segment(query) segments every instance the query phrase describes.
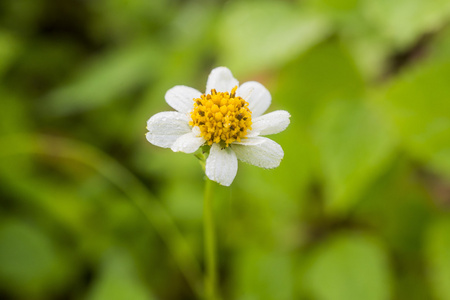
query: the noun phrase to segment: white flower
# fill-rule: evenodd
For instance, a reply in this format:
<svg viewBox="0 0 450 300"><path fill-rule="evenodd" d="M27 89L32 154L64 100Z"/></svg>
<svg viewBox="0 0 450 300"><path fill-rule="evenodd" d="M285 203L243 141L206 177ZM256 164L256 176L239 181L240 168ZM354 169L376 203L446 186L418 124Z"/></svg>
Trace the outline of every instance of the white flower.
<svg viewBox="0 0 450 300"><path fill-rule="evenodd" d="M269 169L278 167L284 155L281 145L263 136L281 132L290 124L290 113L281 110L262 115L271 104L271 96L268 90L258 82L247 82L239 86L239 82L234 78L230 70L224 67L219 67L211 71L207 82L205 94L187 86L176 86L167 91L165 98L166 102L177 111L161 112L151 117L146 124L149 132L145 135L149 142L157 146L171 149L176 152L194 153L203 145L211 145L208 158L206 160L206 175L212 180L226 186L230 186L236 175L238 167L238 160L260 167Z"/></svg>

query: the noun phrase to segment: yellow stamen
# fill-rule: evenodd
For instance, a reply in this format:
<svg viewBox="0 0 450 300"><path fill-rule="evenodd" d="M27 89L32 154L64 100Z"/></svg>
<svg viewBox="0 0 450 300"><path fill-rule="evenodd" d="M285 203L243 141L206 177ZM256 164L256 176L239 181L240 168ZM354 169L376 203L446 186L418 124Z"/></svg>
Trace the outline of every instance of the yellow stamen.
<svg viewBox="0 0 450 300"><path fill-rule="evenodd" d="M210 145L214 143L220 143L227 147L235 141L240 141L246 137L248 130L251 130L252 121L251 118L251 112L248 107L248 102L241 98L235 95L237 86L232 89L231 93L225 92L218 92L214 89L211 90L211 94L204 94L199 98L193 99L194 103L194 108L191 114L192 121L189 123L192 127L199 126L201 136L205 138L206 142Z"/></svg>

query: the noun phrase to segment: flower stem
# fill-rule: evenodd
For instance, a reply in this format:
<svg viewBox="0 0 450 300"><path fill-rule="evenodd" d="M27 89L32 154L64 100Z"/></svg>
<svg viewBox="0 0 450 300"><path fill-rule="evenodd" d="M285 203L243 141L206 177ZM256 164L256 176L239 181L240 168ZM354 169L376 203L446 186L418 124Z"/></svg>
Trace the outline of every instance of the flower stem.
<svg viewBox="0 0 450 300"><path fill-rule="evenodd" d="M217 300L217 277L216 254L216 244L214 226L214 218L212 200L212 196L213 182L207 178L205 183L204 200L204 244L205 266L205 299L210 300Z"/></svg>

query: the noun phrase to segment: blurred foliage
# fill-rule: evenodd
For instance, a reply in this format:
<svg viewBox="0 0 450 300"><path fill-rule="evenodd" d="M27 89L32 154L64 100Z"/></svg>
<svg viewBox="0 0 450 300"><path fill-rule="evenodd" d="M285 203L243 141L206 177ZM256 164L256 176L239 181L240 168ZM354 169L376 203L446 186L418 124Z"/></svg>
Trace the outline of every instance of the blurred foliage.
<svg viewBox="0 0 450 300"><path fill-rule="evenodd" d="M223 299L270 300L450 299L450 31L450 2L446 0L335 0L257 1L101 0L95 1L1 0L0 11L0 299L202 299L202 171L195 157L150 145L144 138L146 121L152 114L170 109L164 100L165 91L178 83L203 90L210 69L226 64L240 81L257 80L269 88L274 99L270 110L285 109L292 113L290 128L273 138L282 145L286 155L280 167L272 171L241 164L232 188L215 187L215 197L221 278L220 287Z"/></svg>

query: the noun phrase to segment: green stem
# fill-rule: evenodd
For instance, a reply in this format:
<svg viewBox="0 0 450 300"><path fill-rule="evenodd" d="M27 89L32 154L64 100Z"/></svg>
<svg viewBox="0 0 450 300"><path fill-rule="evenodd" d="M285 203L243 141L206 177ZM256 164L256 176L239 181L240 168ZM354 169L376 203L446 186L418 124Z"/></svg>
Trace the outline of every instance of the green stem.
<svg viewBox="0 0 450 300"><path fill-rule="evenodd" d="M213 186L213 182L207 178L205 183L204 200L204 244L205 266L205 298L208 300L217 300L217 290L216 288L217 282L216 249L215 233L214 228L214 220L212 200L213 193L212 192Z"/></svg>

